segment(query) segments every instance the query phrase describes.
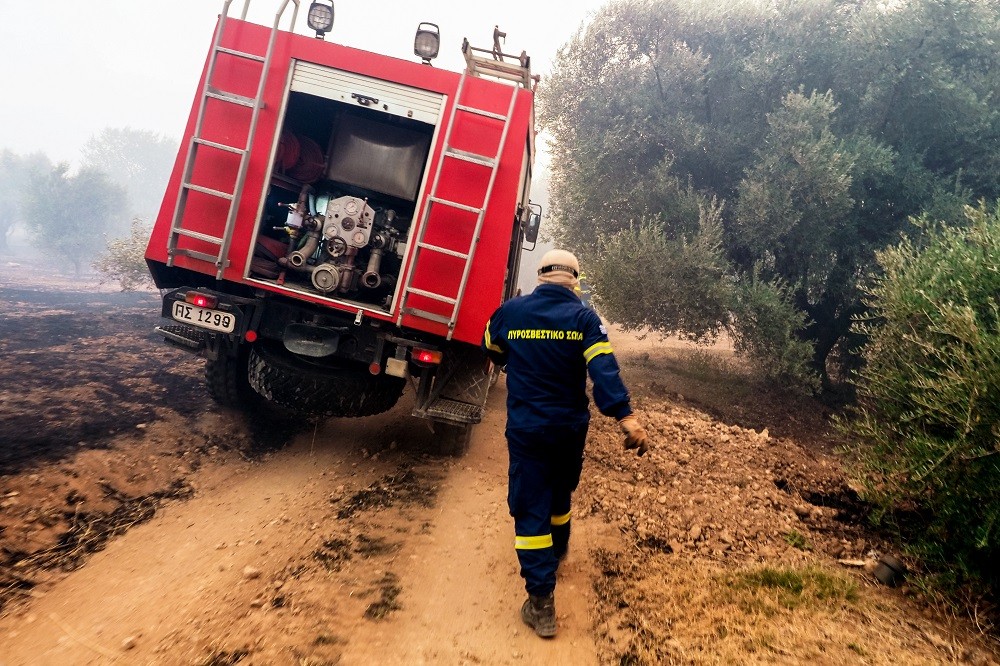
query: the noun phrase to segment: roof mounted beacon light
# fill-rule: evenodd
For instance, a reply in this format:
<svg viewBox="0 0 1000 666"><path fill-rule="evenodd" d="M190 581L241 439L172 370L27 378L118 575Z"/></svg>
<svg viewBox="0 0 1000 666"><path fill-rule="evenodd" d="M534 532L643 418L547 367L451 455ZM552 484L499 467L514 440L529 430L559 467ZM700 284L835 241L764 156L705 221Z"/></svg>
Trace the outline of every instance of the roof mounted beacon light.
<svg viewBox="0 0 1000 666"><path fill-rule="evenodd" d="M437 57L439 53L440 39L439 28L437 24L427 22L423 22L418 25L415 37L414 48L414 53L422 59L424 64L430 64L431 60Z"/></svg>
<svg viewBox="0 0 1000 666"><path fill-rule="evenodd" d="M307 20L309 28L315 31L317 39L324 39L324 35L332 29L334 20L334 9L332 0L314 0L311 4L308 11Z"/></svg>

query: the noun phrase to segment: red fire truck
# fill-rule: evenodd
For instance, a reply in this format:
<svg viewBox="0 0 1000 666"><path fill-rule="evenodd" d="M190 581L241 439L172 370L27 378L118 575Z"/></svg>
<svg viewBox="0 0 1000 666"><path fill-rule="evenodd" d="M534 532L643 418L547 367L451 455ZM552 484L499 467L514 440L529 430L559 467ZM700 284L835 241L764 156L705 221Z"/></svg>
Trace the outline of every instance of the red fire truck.
<svg viewBox="0 0 1000 666"><path fill-rule="evenodd" d="M534 151L534 85L529 58L463 45L467 68L459 74L430 66L440 40L436 24L419 25L414 50L420 61L410 62L324 41L334 18L331 0L314 0L307 21L320 39L293 33L299 0L283 0L271 28L246 21L247 1L239 18L229 16L231 0L225 0L182 143L145 256L156 285L164 292L162 316L171 321L157 328L167 341L205 355L207 385L214 399L227 406L249 408L262 399L298 412L336 416L365 416L387 411L398 401L408 381L415 386L414 416L432 420L442 450L460 451L481 418L492 371L478 344L491 311L515 292L522 243L533 244L540 214L528 200Z"/></svg>

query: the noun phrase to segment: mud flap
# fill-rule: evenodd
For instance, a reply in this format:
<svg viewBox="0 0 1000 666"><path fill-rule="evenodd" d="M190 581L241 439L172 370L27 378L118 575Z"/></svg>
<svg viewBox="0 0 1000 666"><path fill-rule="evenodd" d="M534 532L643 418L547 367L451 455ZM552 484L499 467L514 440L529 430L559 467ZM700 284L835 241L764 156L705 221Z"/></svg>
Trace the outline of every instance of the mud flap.
<svg viewBox="0 0 1000 666"><path fill-rule="evenodd" d="M420 399L412 415L453 424L476 424L481 421L491 382L491 364L479 347L463 343L453 342L445 351L442 364L434 377L432 387L425 399Z"/></svg>

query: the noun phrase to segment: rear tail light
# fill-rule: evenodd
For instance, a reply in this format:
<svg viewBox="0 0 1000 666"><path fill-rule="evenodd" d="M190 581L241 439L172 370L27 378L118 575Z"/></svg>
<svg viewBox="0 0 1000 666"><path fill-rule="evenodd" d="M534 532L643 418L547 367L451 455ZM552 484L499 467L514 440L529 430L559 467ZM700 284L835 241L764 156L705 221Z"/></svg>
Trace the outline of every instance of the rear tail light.
<svg viewBox="0 0 1000 666"><path fill-rule="evenodd" d="M205 294L198 292L187 292L185 295L185 301L193 306L209 309L215 309L218 304L218 299L216 296Z"/></svg>
<svg viewBox="0 0 1000 666"><path fill-rule="evenodd" d="M411 359L418 364L431 365L435 365L440 364L443 356L443 352L417 348L413 348L411 355Z"/></svg>

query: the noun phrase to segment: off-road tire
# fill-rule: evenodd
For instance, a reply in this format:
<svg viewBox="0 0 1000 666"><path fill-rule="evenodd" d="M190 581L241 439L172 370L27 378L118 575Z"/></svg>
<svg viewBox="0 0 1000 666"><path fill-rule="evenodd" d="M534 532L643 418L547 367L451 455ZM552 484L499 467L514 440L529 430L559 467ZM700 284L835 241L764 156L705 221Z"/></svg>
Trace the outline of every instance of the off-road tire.
<svg viewBox="0 0 1000 666"><path fill-rule="evenodd" d="M405 380L387 375L372 376L364 367L352 366L335 367L314 362L276 347L257 345L250 351L248 380L251 387L265 399L280 406L305 414L339 417L360 417L378 414L389 410L396 404L405 386Z"/></svg>
<svg viewBox="0 0 1000 666"><path fill-rule="evenodd" d="M207 359L205 367L205 378L209 393L215 402L225 407L242 410L249 410L258 408L262 404L262 399L251 387L248 381L248 370L249 348L243 344L235 357L223 353L216 359Z"/></svg>
<svg viewBox="0 0 1000 666"><path fill-rule="evenodd" d="M434 433L435 450L441 456L460 456L465 454L469 447L473 426L469 424L454 424L442 422L435 422L433 427Z"/></svg>

